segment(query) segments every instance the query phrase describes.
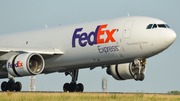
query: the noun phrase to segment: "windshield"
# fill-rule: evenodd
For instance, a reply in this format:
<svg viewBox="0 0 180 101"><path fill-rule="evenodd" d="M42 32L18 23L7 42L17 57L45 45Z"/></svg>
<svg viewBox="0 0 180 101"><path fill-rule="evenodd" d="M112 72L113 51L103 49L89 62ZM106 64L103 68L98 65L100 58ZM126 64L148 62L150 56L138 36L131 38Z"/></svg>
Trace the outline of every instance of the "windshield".
<svg viewBox="0 0 180 101"><path fill-rule="evenodd" d="M161 28L171 28L166 24L149 24L146 28L146 29L150 29Z"/></svg>

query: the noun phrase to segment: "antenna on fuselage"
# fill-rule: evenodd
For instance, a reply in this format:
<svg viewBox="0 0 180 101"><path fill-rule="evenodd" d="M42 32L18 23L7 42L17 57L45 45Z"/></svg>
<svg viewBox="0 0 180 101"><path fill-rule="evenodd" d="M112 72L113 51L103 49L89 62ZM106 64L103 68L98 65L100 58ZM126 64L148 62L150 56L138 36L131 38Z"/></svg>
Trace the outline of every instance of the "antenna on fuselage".
<svg viewBox="0 0 180 101"><path fill-rule="evenodd" d="M128 18L130 16L128 12L127 11Z"/></svg>
<svg viewBox="0 0 180 101"><path fill-rule="evenodd" d="M48 28L48 27L45 23L45 27Z"/></svg>

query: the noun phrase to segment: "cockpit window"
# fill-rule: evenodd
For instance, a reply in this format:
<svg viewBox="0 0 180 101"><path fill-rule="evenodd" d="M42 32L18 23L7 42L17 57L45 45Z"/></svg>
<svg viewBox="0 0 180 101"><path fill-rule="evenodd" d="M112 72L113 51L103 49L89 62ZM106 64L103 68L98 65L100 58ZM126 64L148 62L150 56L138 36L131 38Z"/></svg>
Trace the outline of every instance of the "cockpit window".
<svg viewBox="0 0 180 101"><path fill-rule="evenodd" d="M146 29L151 29L151 28L153 24L149 24Z"/></svg>
<svg viewBox="0 0 180 101"><path fill-rule="evenodd" d="M166 27L169 28L171 28L167 25L166 23Z"/></svg>
<svg viewBox="0 0 180 101"><path fill-rule="evenodd" d="M161 28L166 28L165 24L158 24L158 27Z"/></svg>
<svg viewBox="0 0 180 101"><path fill-rule="evenodd" d="M159 28L171 28L166 24L149 24L146 29L150 29Z"/></svg>
<svg viewBox="0 0 180 101"><path fill-rule="evenodd" d="M152 28L157 28L157 25L155 23Z"/></svg>

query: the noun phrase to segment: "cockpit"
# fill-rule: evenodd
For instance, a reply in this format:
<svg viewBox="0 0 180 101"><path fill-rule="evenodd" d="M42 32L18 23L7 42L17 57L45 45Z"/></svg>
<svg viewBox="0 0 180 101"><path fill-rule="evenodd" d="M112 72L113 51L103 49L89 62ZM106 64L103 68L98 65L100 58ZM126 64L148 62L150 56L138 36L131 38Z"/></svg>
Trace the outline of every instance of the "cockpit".
<svg viewBox="0 0 180 101"><path fill-rule="evenodd" d="M150 24L145 28L148 29L161 28L171 28L166 24Z"/></svg>

